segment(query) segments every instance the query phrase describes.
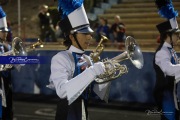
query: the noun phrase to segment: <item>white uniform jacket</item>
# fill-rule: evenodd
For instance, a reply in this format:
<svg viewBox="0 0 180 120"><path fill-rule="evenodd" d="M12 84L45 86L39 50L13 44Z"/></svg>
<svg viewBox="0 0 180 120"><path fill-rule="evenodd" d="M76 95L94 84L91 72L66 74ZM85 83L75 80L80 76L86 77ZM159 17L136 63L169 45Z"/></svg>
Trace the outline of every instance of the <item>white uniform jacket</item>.
<svg viewBox="0 0 180 120"><path fill-rule="evenodd" d="M72 45L69 49L69 50L59 52L54 56L53 57L51 63L51 68L50 83L49 87L55 87L56 92L59 97L62 98L67 98L70 105L75 99L79 98L78 97L91 82L94 81L95 78L91 71L88 68L83 71L82 73L77 76L73 78L75 67L74 58L73 60L72 52L80 53L84 53L84 51L82 51L73 46ZM99 84L95 84L93 89L94 91L101 99L106 101L107 103L109 93L110 85L110 81L109 83Z"/></svg>
<svg viewBox="0 0 180 120"><path fill-rule="evenodd" d="M171 48L172 48L172 46L166 42L165 42L162 47L161 50L160 50L156 53L155 60L156 65L158 65L164 73L165 77L166 75L171 76L175 76L176 82L176 83L180 81L180 66L179 62L178 64L173 64L171 63L171 59L172 55L171 55L169 50L168 47ZM175 61L178 62L178 59L176 55L177 60Z"/></svg>

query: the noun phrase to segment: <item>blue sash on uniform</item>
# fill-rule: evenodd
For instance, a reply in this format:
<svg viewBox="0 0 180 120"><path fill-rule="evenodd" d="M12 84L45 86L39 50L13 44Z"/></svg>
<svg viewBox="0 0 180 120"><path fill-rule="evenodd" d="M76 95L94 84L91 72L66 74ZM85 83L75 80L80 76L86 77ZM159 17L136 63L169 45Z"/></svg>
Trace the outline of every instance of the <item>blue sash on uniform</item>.
<svg viewBox="0 0 180 120"><path fill-rule="evenodd" d="M82 98L84 101L85 109L86 117L88 116L87 109L87 104L89 87L88 87L77 100L75 100L72 104L68 106L68 109L67 120L82 120ZM73 52L72 54L74 58L75 65L75 69L73 77L75 77L81 73L86 69L87 65L86 61L85 61L81 59L82 55L83 54L75 53ZM85 78L84 80L86 80ZM81 84L80 82L79 84Z"/></svg>
<svg viewBox="0 0 180 120"><path fill-rule="evenodd" d="M175 65L176 64L178 64L178 57L174 49L169 47L168 48L168 49L171 55L171 63Z"/></svg>
<svg viewBox="0 0 180 120"><path fill-rule="evenodd" d="M87 65L86 61L85 61L81 59L82 55L83 54L75 53L73 52L72 54L74 58L75 62L75 69L73 77L77 76L78 75L84 71L88 65ZM90 90L89 89L91 88L88 87L83 93L81 96L84 100L87 100L88 99L88 95Z"/></svg>

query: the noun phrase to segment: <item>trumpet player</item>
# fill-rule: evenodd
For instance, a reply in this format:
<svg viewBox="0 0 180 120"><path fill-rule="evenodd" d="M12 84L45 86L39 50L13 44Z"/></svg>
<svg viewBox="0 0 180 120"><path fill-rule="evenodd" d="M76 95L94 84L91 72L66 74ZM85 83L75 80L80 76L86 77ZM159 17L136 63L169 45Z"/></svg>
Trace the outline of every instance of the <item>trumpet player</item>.
<svg viewBox="0 0 180 120"><path fill-rule="evenodd" d="M3 120L11 120L13 119L12 102L12 91L11 76L11 72L10 74L11 69L5 69L4 68L4 65L0 65L2 66L1 69L3 69L4 69L3 71L1 70L0 73L0 93L1 97L0 101L2 106L0 106L0 110L2 114L0 114L0 118ZM6 15L1 6L0 7L0 54L1 54L10 50L11 48L11 46L6 42L6 38L9 30L8 30L6 18Z"/></svg>
<svg viewBox="0 0 180 120"><path fill-rule="evenodd" d="M156 0L156 3L161 12L158 12L162 14L161 8L161 6L164 11L166 7L171 6L171 8L166 11L170 10L169 14L164 15L165 17L169 19L164 22L161 23L156 26L158 30L160 33L160 44L155 54L154 63L154 67L156 74L156 82L154 90L154 94L155 100L159 108L159 111L162 111L161 118L161 120L179 120L179 107L178 105L179 101L177 95L177 84L180 80L180 65L178 62L178 57L174 49L174 45L177 44L177 41L180 40L180 29L178 28L178 24L176 20L176 16L172 17L173 15L177 15L177 14L172 7L172 6L171 2L163 0Z"/></svg>
<svg viewBox="0 0 180 120"><path fill-rule="evenodd" d="M88 120L88 114L87 110L88 102L90 91L90 84L93 82L97 75L104 73L105 69L103 62L98 62L90 65L84 58L84 56L88 57L84 51L88 46L89 42L92 38L91 35L93 31L90 27L83 5L81 0L76 7L73 11L69 12L68 9L73 8L74 4L78 3L70 1L70 3L59 0L58 2L59 11L63 17L59 24L59 26L63 32L65 41L64 40L64 45L67 46L67 50L59 52L52 58L51 65L51 69L50 82L49 87L54 88L59 98L59 101L57 105L55 120ZM94 85L94 92L102 99L106 99L108 93L109 83L99 85L97 84ZM63 7L67 4L67 9ZM68 11L62 11L66 9ZM73 7L68 7L70 5Z"/></svg>

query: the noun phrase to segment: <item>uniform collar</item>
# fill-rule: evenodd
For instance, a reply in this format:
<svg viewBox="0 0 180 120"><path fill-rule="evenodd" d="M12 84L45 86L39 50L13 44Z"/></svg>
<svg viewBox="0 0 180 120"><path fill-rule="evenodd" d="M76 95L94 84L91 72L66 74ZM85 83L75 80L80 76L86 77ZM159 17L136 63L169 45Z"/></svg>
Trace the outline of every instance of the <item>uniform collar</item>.
<svg viewBox="0 0 180 120"><path fill-rule="evenodd" d="M86 51L83 51L79 49L72 45L71 45L69 49L69 51L81 54L82 54Z"/></svg>
<svg viewBox="0 0 180 120"><path fill-rule="evenodd" d="M166 42L165 41L163 46L170 48L172 48L172 45Z"/></svg>

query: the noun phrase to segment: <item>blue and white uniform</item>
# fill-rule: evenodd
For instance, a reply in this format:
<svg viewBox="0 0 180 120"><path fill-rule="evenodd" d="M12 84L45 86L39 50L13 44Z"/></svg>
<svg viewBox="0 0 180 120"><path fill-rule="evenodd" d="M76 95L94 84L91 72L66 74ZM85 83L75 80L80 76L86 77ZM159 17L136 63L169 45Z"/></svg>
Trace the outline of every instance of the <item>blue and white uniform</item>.
<svg viewBox="0 0 180 120"><path fill-rule="evenodd" d="M0 73L0 90L1 100L1 104L0 108L1 112L0 111L2 119L6 118L8 119L12 119L13 115L12 106L12 88L11 77L11 73L10 69L6 69L8 70L2 71ZM9 44L5 45L1 43L0 44L0 54L4 54L3 53L8 51L11 50L11 46ZM4 65L1 65L1 66L3 70Z"/></svg>
<svg viewBox="0 0 180 120"><path fill-rule="evenodd" d="M178 104L176 85L178 81L179 83L180 73L180 65L178 61L178 57L175 52L171 45L166 42L164 42L163 46L156 52L155 56L154 67L156 71L156 83L154 92L155 98L156 101L162 110L162 116L164 119L162 120L178 120L178 109L179 111Z"/></svg>
<svg viewBox="0 0 180 120"><path fill-rule="evenodd" d="M55 120L86 120L87 118L87 105L86 103L88 99L89 85L85 84L86 82L91 83L95 80L95 76L92 70L88 65L86 61L82 58L83 53L85 52L73 46L70 46L69 50L59 52L52 58L51 65L51 69L50 82L55 88L57 94L60 98L60 99L59 105L58 103L59 108L57 108L56 118L58 116L57 114L62 114ZM102 99L107 100L109 92L110 82L109 83L101 84L95 84L93 89L96 94ZM78 98L77 96L68 106L69 99L68 98L68 91L71 91L70 94L75 91L76 88L83 88L83 87L87 88L80 91L80 96L78 92L77 94ZM67 84L71 84L70 86Z"/></svg>

